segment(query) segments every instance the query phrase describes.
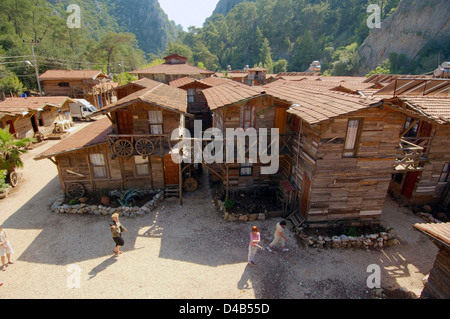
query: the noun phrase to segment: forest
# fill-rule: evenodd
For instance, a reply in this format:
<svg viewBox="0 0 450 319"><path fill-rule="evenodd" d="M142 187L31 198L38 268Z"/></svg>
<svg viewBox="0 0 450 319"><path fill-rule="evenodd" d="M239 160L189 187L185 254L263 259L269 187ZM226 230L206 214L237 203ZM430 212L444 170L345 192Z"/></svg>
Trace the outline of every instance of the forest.
<svg viewBox="0 0 450 319"><path fill-rule="evenodd" d="M156 0L78 0L81 11L81 28L68 28L72 12L66 12L71 0L1 0L0 5L0 91L17 94L27 89L36 89L36 82L31 52L30 42L35 42L36 63L41 74L48 69L100 69L115 76L115 80L122 82L130 81L129 71L160 63L165 55L175 52L187 57L189 63L214 71L233 69L242 69L247 65L251 67L259 65L267 68L269 73L292 71L305 71L313 60L320 60L323 75L354 75L360 63L358 49L371 31L366 23L370 14L366 10L369 4L376 3L381 9L382 21L394 13L401 0L220 0L214 14L206 20L202 28L190 27L187 32L168 19ZM429 72L427 58L439 52L443 59L450 56L449 41L432 41L419 53L422 60L412 61L400 54L392 53L390 59L371 72L417 74Z"/></svg>

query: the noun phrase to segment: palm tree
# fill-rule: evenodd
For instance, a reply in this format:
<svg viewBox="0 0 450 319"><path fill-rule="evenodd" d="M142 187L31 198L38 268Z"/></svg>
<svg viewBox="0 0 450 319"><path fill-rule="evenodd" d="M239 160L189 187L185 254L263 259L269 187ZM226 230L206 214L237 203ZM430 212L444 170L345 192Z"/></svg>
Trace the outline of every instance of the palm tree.
<svg viewBox="0 0 450 319"><path fill-rule="evenodd" d="M28 138L16 139L14 135L9 132L9 124L4 129L0 129L0 170L5 170L9 173L14 170L15 167L23 167L23 163L21 159L21 155L27 152L26 148L28 144L34 141L34 139Z"/></svg>

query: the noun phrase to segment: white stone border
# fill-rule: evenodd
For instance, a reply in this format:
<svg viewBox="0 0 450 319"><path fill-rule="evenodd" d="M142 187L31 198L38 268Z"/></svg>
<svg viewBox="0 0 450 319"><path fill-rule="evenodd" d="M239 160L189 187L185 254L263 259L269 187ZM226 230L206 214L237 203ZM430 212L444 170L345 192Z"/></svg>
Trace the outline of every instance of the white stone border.
<svg viewBox="0 0 450 319"><path fill-rule="evenodd" d="M156 192L153 199L148 202L141 207L127 207L123 206L117 207L109 207L101 205L95 205L79 204L73 205L63 204L65 200L65 196L63 193L51 206L51 210L56 213L63 214L76 214L80 215L87 214L97 215L110 216L115 213L117 213L121 216L133 218L147 214L156 209L162 200L164 200L164 190L152 190Z"/></svg>

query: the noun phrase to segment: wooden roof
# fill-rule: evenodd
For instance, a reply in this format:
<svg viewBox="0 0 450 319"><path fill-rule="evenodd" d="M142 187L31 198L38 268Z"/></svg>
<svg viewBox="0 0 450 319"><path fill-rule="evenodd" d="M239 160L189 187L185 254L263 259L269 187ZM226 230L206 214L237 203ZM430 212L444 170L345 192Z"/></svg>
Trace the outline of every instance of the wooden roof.
<svg viewBox="0 0 450 319"><path fill-rule="evenodd" d="M450 123L450 98L428 97L427 96L423 97L409 97L400 96L402 97L386 98L382 100L388 103L398 105L406 105L406 108L414 112L419 116L422 116L426 118L439 124L446 124Z"/></svg>
<svg viewBox="0 0 450 319"><path fill-rule="evenodd" d="M374 94L378 95L403 96L418 96L441 97L450 97L450 79L428 78L399 78L394 80L376 93Z"/></svg>
<svg viewBox="0 0 450 319"><path fill-rule="evenodd" d="M151 87L154 83L154 81L148 78L144 78L137 80L127 83L123 85L118 86L114 88L113 89L113 90L117 90L130 86L137 86L141 88Z"/></svg>
<svg viewBox="0 0 450 319"><path fill-rule="evenodd" d="M293 86L286 85L267 88L266 93L278 99L283 100L293 105L287 112L298 116L310 124L315 124L343 115L370 107L377 104L380 99L364 97L353 94L339 92L319 90L305 89Z"/></svg>
<svg viewBox="0 0 450 319"><path fill-rule="evenodd" d="M81 130L70 135L60 142L37 156L33 159L38 160L48 158L65 153L78 150L84 148L99 145L107 142L107 136L112 133L112 127L111 123L109 119L105 117L94 122L87 126Z"/></svg>
<svg viewBox="0 0 450 319"><path fill-rule="evenodd" d="M450 223L448 222L446 223L418 223L413 225L413 227L417 230L447 246L448 247L450 247Z"/></svg>
<svg viewBox="0 0 450 319"><path fill-rule="evenodd" d="M0 111L3 112L13 114L22 114L31 110L38 111L43 109L46 107L52 107L59 108L65 104L68 100L71 101L70 97L64 96L47 96L43 97L20 97L6 98L4 101L0 102Z"/></svg>
<svg viewBox="0 0 450 319"><path fill-rule="evenodd" d="M99 77L105 78L109 77L101 71L97 70L48 70L39 77L40 81L51 80L78 80L91 79L93 80Z"/></svg>
<svg viewBox="0 0 450 319"><path fill-rule="evenodd" d="M214 77L207 77L201 80L198 80L188 76L182 78L171 81L168 85L179 88L189 85L196 82L205 85L203 86L211 87L227 83L231 80L227 79L226 79Z"/></svg>
<svg viewBox="0 0 450 319"><path fill-rule="evenodd" d="M233 81L229 81L229 82L216 86L203 90L205 97L211 110L213 110L239 102L248 99L261 95L263 91L261 87L258 88L250 86Z"/></svg>
<svg viewBox="0 0 450 319"><path fill-rule="evenodd" d="M187 92L183 90L155 81L151 80L145 82L147 86L146 88L133 93L123 98L116 102L111 104L92 114L91 117L101 114L106 114L135 102L139 101L147 103L179 113L190 116L187 112Z"/></svg>

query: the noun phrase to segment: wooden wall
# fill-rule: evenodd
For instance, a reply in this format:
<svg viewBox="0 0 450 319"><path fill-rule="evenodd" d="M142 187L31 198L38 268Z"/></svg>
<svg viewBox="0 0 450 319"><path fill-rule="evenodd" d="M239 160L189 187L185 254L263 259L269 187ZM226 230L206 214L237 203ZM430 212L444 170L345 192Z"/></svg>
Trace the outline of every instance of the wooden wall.
<svg viewBox="0 0 450 319"><path fill-rule="evenodd" d="M450 249L444 245L438 244L439 250L434 263L433 267L430 272L428 279L424 286L421 296L422 298L445 299L450 299Z"/></svg>
<svg viewBox="0 0 450 319"><path fill-rule="evenodd" d="M447 182L438 182L445 163L450 162L449 142L450 140L450 125L440 125L435 127L435 133L433 138L429 147L428 160L418 180L410 202L415 204L438 203L443 195L445 189L447 185Z"/></svg>
<svg viewBox="0 0 450 319"><path fill-rule="evenodd" d="M303 191L302 186L305 175L311 182L310 194L307 209L307 216L308 222L330 223L347 220L359 223L365 221L379 221L383 208L395 161L400 134L406 117L400 113L375 108L353 113L351 116L344 116L312 126L302 121L300 136L294 144L295 149L301 149L297 156L293 154L291 161L295 166L295 184L300 188L299 197ZM362 129L357 156L353 158L343 158L343 152L348 120L353 118L363 119Z"/></svg>
<svg viewBox="0 0 450 319"><path fill-rule="evenodd" d="M118 157L112 160L110 149L106 143L101 145L67 153L57 156L56 159L61 185L64 192L66 186L74 181L82 184L87 192L91 194L101 189L106 189L115 190L135 188L147 189L164 187L164 171L162 163L162 158L158 156L150 156L149 176L137 176L135 168L134 156L129 159ZM89 159L89 154L99 153L104 154L107 170L107 178L96 178L93 174ZM67 170L83 175L70 174Z"/></svg>
<svg viewBox="0 0 450 319"><path fill-rule="evenodd" d="M163 134L167 134L171 135L173 130L180 127L180 116L178 113L142 102L136 102L124 108L132 112L133 118L133 122L134 134L150 134L150 130L149 119L148 111L162 111L163 119ZM119 134L116 124L113 127L114 134ZM113 113L113 118L115 118L114 111Z"/></svg>

